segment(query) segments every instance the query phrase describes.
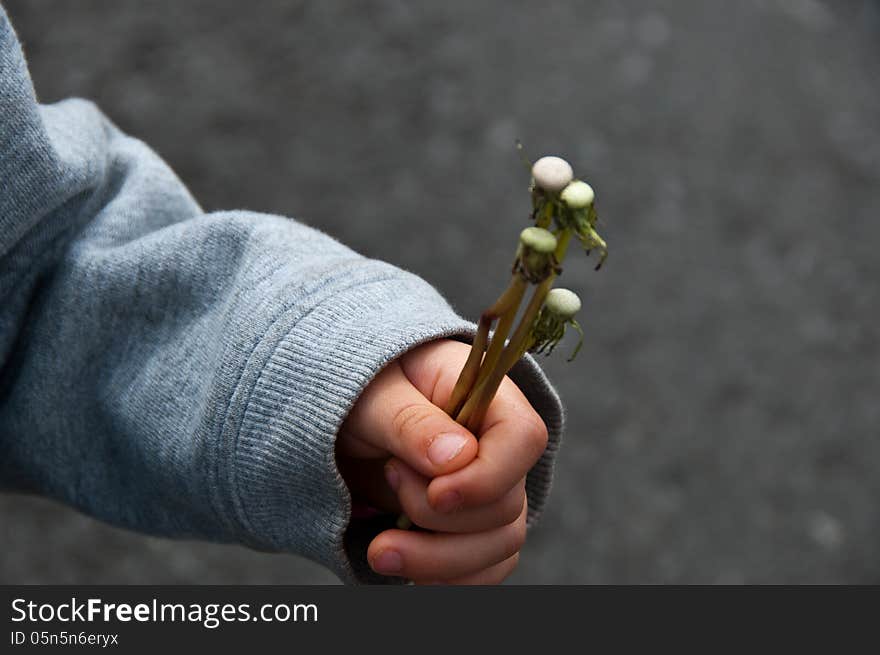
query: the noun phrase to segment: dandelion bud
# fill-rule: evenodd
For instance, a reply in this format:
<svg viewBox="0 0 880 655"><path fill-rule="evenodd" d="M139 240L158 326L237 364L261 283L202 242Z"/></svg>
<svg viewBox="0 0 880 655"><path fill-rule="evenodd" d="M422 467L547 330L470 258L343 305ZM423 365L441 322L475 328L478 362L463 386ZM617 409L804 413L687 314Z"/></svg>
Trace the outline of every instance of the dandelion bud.
<svg viewBox="0 0 880 655"><path fill-rule="evenodd" d="M527 281L537 284L542 281L558 268L555 256L557 245L557 238L546 229L537 227L529 227L522 231L520 237L520 244L514 266L514 271L518 271Z"/></svg>
<svg viewBox="0 0 880 655"><path fill-rule="evenodd" d="M574 210L585 208L593 204L595 196L593 189L589 184L579 180L575 180L565 187L560 196L562 200L569 208Z"/></svg>
<svg viewBox="0 0 880 655"><path fill-rule="evenodd" d="M545 306L548 312L553 313L563 321L571 320L581 309L581 302L576 293L564 288L554 288L549 291L545 300Z"/></svg>
<svg viewBox="0 0 880 655"><path fill-rule="evenodd" d="M532 328L531 336L532 342L530 351L537 354L541 353L550 354L565 335L566 327L570 326L579 333L580 339L569 361L573 359L579 351L583 341L583 331L574 317L581 307L581 301L575 293L567 289L561 288L554 288L549 291L545 299L544 304Z"/></svg>
<svg viewBox="0 0 880 655"><path fill-rule="evenodd" d="M537 227L528 227L523 230L520 235L520 241L522 245L532 251L544 254L555 252L557 245L557 239L551 232L545 229Z"/></svg>
<svg viewBox="0 0 880 655"><path fill-rule="evenodd" d="M536 186L546 191L554 193L558 192L564 189L573 179L573 171L571 165L562 158L554 156L545 156L536 161L532 167L532 173Z"/></svg>

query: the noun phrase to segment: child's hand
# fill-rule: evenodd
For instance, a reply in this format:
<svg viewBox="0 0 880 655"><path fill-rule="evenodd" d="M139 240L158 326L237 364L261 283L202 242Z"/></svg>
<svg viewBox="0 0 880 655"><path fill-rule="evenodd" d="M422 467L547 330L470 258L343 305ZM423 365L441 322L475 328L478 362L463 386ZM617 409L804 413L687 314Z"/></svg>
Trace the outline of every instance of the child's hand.
<svg viewBox="0 0 880 655"><path fill-rule="evenodd" d="M378 535L369 546L368 559L373 569L382 574L400 576L419 582L439 582L459 584L498 584L514 570L526 533L525 477L547 445L547 429L516 384L505 378L480 430L480 441L441 410L450 395L470 348L453 340L439 340L414 349L386 367L365 390L343 425L337 441L337 455L341 472L354 496L384 510L405 513L415 524L434 532L388 530Z"/></svg>

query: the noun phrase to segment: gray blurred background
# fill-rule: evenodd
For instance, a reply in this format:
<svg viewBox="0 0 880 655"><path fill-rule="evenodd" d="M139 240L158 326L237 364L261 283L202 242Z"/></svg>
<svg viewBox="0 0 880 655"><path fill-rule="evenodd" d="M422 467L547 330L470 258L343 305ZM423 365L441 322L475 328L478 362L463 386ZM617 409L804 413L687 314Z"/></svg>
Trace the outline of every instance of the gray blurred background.
<svg viewBox="0 0 880 655"><path fill-rule="evenodd" d="M585 257L570 256L563 280L585 299L586 345L575 364L556 356L545 365L569 408L569 425L546 518L531 535L515 583L781 583L880 582L880 363L878 359L880 256L880 2L861 0L713 0L565 2L65 2L6 0L43 103L74 95L92 98L121 128L151 144L174 168L206 209L243 208L295 216L365 253L416 272L435 284L464 316L474 317L502 288L518 229L526 224L528 179L512 144L520 137L532 156L561 153L595 189L612 256L599 274ZM331 573L299 558L255 553L243 548L148 538L108 527L48 501L0 495L0 581L8 583L334 583Z"/></svg>

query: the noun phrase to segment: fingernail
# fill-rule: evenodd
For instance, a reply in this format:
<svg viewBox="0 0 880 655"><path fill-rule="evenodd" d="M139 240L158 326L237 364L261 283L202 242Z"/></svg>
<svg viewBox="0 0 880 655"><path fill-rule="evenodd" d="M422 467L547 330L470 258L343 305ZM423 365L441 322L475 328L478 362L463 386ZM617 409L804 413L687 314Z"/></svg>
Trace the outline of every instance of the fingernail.
<svg viewBox="0 0 880 655"><path fill-rule="evenodd" d="M461 495L456 491L447 491L440 495L435 506L436 510L442 513L449 513L460 507L462 500Z"/></svg>
<svg viewBox="0 0 880 655"><path fill-rule="evenodd" d="M397 492L400 484L400 474L393 465L389 463L384 468L385 477L388 484L392 491Z"/></svg>
<svg viewBox="0 0 880 655"><path fill-rule="evenodd" d="M464 447L467 441L466 437L459 434L441 434L434 438L429 445L427 453L428 457L432 463L439 466L448 462L459 454Z"/></svg>
<svg viewBox="0 0 880 655"><path fill-rule="evenodd" d="M380 574L392 575L398 573L402 570L403 566L402 558L398 552L394 550L384 550L373 560L373 568Z"/></svg>

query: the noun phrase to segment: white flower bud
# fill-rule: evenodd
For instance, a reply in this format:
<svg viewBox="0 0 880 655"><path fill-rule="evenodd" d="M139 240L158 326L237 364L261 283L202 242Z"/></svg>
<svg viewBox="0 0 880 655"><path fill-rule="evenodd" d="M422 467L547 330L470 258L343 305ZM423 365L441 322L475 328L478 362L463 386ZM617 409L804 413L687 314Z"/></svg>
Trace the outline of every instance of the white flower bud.
<svg viewBox="0 0 880 655"><path fill-rule="evenodd" d="M562 192L560 197L570 209L581 209L590 206L594 201L595 195L591 186L583 181L575 180L566 186Z"/></svg>
<svg viewBox="0 0 880 655"><path fill-rule="evenodd" d="M546 191L551 192L558 192L565 188L573 179L573 170L569 163L560 157L552 156L545 156L536 161L532 167L532 175L537 186Z"/></svg>
<svg viewBox="0 0 880 655"><path fill-rule="evenodd" d="M523 230L520 235L520 241L523 246L534 252L542 254L547 254L554 253L557 247L557 239L551 232L543 228L537 227L528 227Z"/></svg>
<svg viewBox="0 0 880 655"><path fill-rule="evenodd" d="M578 312L581 308L581 302L578 296L573 292L564 288L554 288L549 291L545 300L545 306L548 311L556 315L561 319L566 321L572 319Z"/></svg>

